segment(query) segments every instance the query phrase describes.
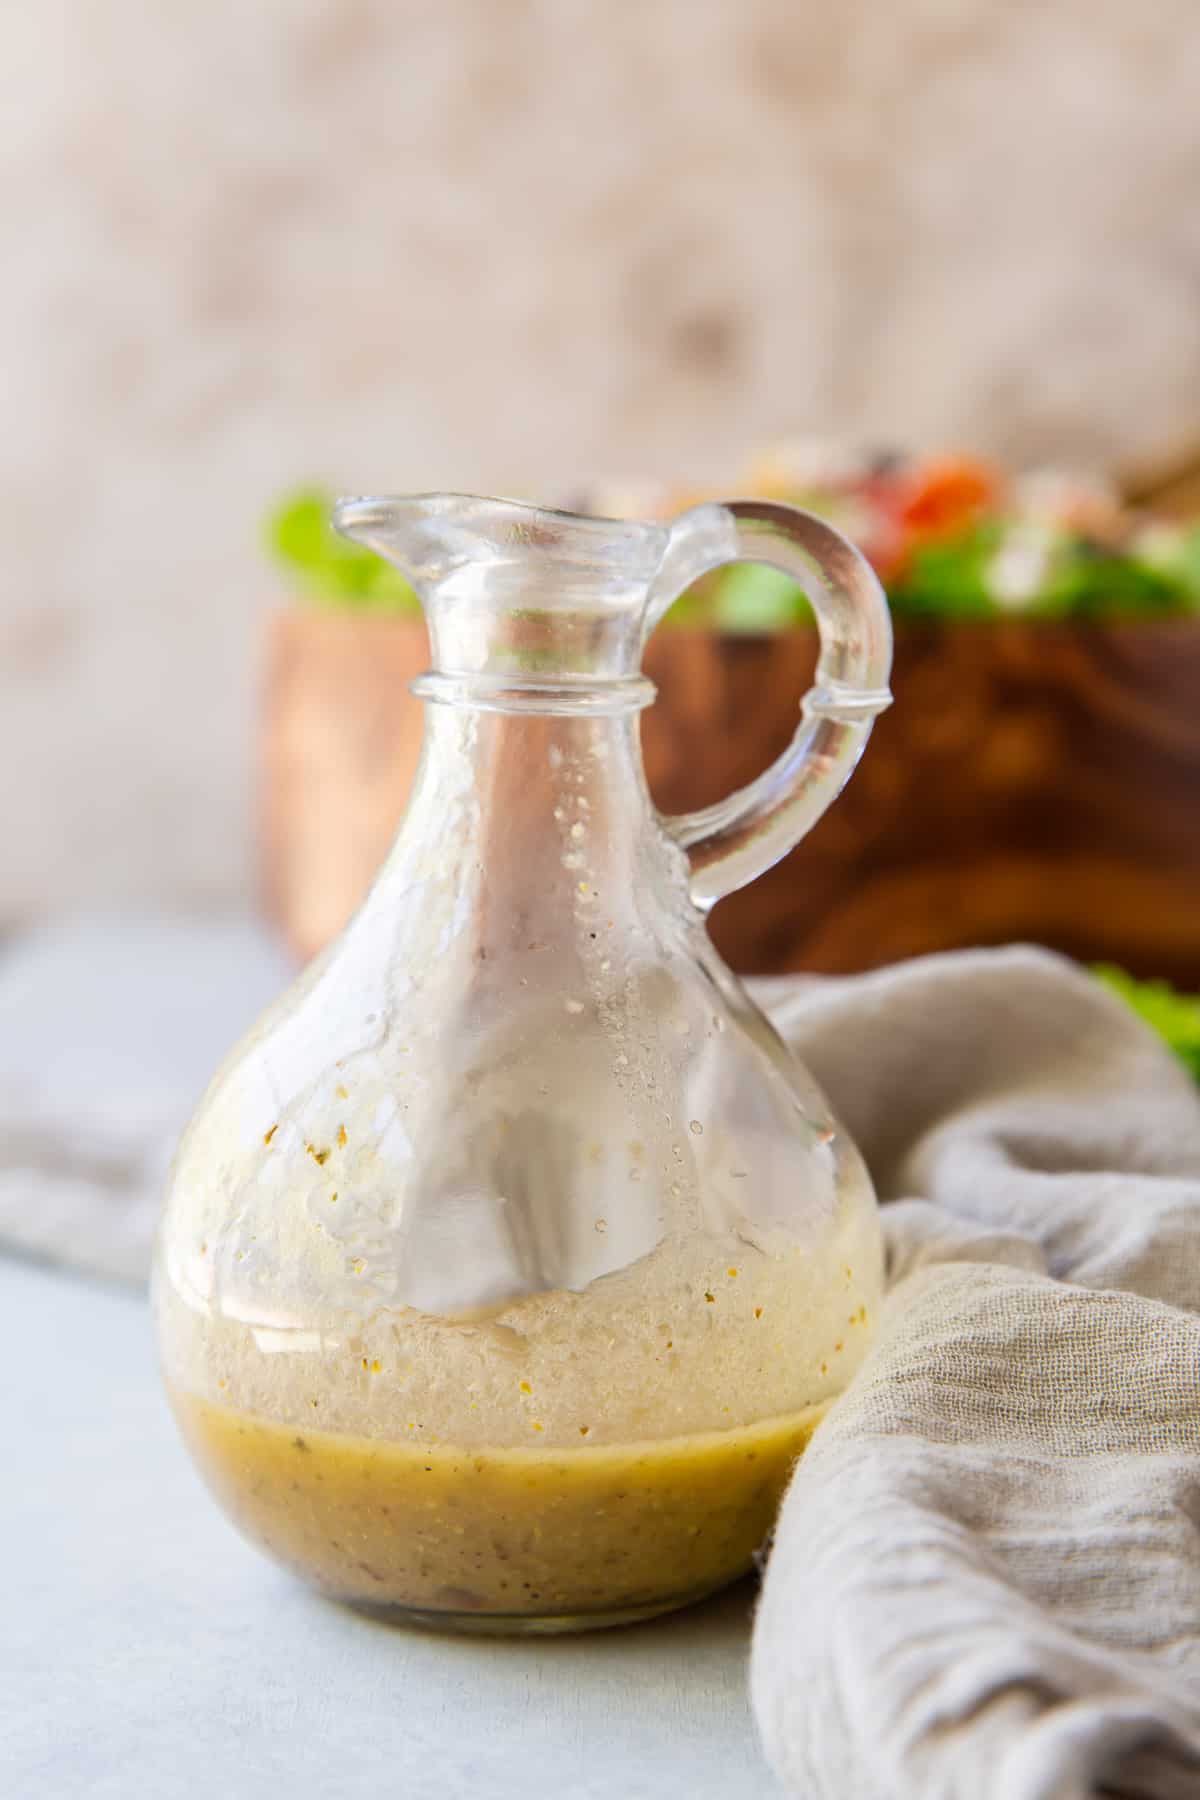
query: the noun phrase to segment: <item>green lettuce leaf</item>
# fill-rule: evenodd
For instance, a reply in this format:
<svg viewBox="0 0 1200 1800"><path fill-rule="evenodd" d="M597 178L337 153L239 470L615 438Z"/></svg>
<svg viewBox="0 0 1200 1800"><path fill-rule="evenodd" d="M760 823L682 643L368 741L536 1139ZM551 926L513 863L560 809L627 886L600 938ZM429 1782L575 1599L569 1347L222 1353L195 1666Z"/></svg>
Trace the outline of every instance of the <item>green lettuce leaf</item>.
<svg viewBox="0 0 1200 1800"><path fill-rule="evenodd" d="M408 613L418 611L419 603L412 589L395 568L373 552L340 536L331 526L332 496L319 489L304 489L287 497L267 521L267 543L276 560L287 570L304 596L320 603L356 609Z"/></svg>

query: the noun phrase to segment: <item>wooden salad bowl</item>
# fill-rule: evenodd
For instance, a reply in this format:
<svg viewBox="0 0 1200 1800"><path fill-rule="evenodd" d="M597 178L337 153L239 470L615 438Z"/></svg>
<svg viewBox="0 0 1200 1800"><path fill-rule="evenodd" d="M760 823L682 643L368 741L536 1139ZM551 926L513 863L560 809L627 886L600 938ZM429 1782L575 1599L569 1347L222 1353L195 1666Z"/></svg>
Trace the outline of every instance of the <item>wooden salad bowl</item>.
<svg viewBox="0 0 1200 1800"><path fill-rule="evenodd" d="M1160 622L904 624L897 630L893 708L881 717L859 770L841 798L804 842L772 871L715 908L712 934L725 959L742 973L849 972L934 950L1024 940L1200 988L1200 619L1177 618ZM390 843L416 766L424 712L406 686L428 661L424 627L418 620L295 607L270 618L262 744L264 867L269 910L298 954L309 956L334 935L356 907ZM664 813L707 805L755 775L790 739L816 650L811 630L750 637L668 625L651 640L645 662L659 698L643 716L644 753L650 789Z"/></svg>

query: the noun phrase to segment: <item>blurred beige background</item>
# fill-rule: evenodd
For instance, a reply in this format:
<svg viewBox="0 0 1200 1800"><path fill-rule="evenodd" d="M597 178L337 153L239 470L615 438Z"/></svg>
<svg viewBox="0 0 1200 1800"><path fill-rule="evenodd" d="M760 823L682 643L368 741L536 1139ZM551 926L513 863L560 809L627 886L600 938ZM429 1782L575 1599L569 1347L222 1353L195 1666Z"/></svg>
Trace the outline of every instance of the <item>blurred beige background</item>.
<svg viewBox="0 0 1200 1800"><path fill-rule="evenodd" d="M314 475L340 487L561 488L586 473L716 474L762 439L796 433L981 448L1016 460L1129 461L1188 437L1200 418L1200 39L1195 1L901 0L896 4L699 0L478 0L475 4L289 0L40 0L0 18L0 157L6 250L0 292L0 828L0 928L58 906L142 897L199 906L253 892L252 736L259 613L279 586L257 547L261 516L279 490Z"/></svg>

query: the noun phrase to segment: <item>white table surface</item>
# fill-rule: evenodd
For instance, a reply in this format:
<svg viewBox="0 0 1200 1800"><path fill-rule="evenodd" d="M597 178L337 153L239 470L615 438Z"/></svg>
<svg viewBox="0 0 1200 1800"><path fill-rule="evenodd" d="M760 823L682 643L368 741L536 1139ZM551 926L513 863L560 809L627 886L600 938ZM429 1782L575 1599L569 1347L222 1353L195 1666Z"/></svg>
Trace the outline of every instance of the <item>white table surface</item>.
<svg viewBox="0 0 1200 1800"><path fill-rule="evenodd" d="M207 1497L178 1442L157 1383L147 1304L140 1295L13 1261L0 1260L0 1381L4 1426L0 1478L0 1789L3 1800L371 1800L492 1800L643 1800L768 1800L781 1793L759 1752L745 1693L750 1587L664 1621L592 1636L536 1642L456 1640L382 1626L319 1599L244 1545Z"/></svg>

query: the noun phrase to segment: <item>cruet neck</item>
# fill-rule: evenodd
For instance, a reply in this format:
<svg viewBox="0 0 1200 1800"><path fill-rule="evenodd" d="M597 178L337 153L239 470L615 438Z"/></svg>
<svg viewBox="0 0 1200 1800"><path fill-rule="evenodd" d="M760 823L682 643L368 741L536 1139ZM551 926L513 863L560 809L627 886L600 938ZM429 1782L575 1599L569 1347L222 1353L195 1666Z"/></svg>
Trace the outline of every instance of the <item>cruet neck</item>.
<svg viewBox="0 0 1200 1800"><path fill-rule="evenodd" d="M402 572L420 598L428 619L434 668L421 686L429 697L456 697L434 691L438 683L467 683L475 700L491 685L508 695L526 693L534 706L539 696L557 688L589 695L587 710L626 710L650 697L637 678L646 626L647 598L667 552L670 535L667 525L579 516L508 500L456 495L354 497L339 501L334 516L338 530L382 555Z"/></svg>

